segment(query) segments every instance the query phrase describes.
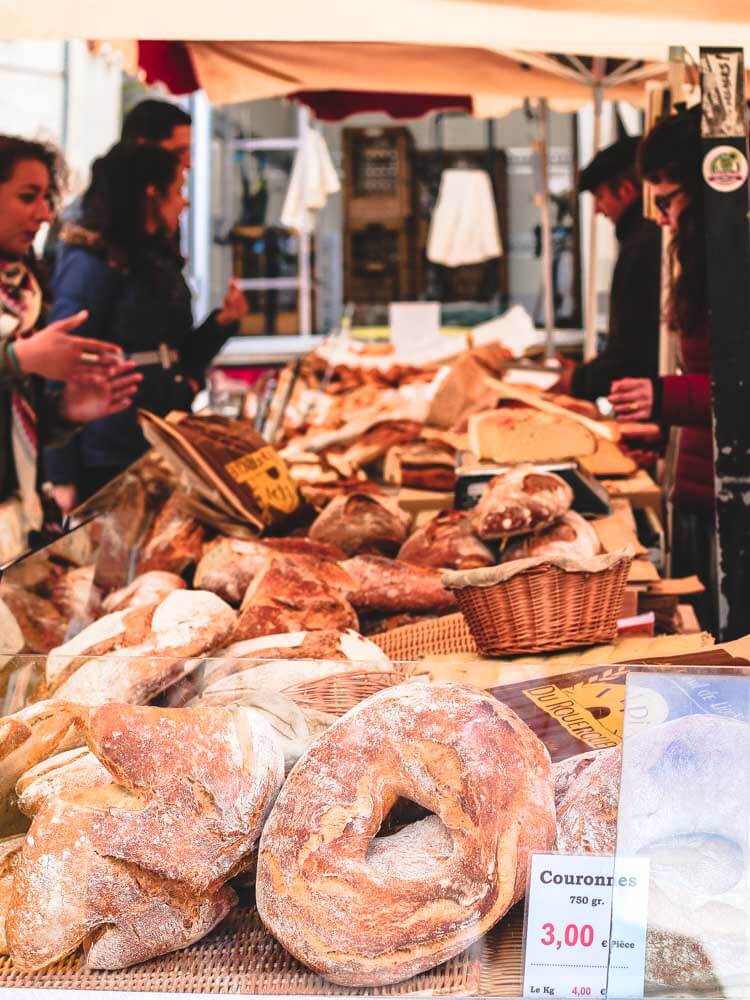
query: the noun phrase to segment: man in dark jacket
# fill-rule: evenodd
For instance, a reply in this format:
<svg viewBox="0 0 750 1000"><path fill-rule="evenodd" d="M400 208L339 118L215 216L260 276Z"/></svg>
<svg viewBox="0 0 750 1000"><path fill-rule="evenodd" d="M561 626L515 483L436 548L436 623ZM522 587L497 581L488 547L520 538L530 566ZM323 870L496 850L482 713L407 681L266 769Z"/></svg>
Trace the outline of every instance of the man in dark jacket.
<svg viewBox="0 0 750 1000"><path fill-rule="evenodd" d="M635 164L640 137L627 137L600 151L580 173L579 190L593 193L596 213L606 216L615 226L619 247L610 290L609 326L606 347L597 357L583 364L567 365L555 390L590 400L608 396L612 381L626 377L654 377L658 375L661 287L661 231L655 223L643 217L642 191Z"/></svg>

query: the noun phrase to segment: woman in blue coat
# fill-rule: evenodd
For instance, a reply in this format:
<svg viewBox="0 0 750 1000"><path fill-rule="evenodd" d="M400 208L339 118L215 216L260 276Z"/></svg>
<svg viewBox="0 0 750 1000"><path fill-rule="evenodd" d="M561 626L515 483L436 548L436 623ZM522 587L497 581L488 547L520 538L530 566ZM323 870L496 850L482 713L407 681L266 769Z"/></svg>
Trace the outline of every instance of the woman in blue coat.
<svg viewBox="0 0 750 1000"><path fill-rule="evenodd" d="M81 223L67 226L61 236L62 244L52 282L53 295L52 320L86 309L90 318L76 331L85 336L118 344L143 376L132 405L124 412L86 424L73 443L62 449L48 450L45 456L47 478L54 484L56 500L65 511L88 497L143 454L149 448L136 418L139 407L163 416L172 410L188 410L212 359L237 328L238 321L247 310L244 294L231 284L221 309L212 313L199 329L193 326L190 292L182 274L183 262L175 246L180 214L188 203L183 194L185 172L176 155L156 146L118 144L94 164L91 183L84 197Z"/></svg>

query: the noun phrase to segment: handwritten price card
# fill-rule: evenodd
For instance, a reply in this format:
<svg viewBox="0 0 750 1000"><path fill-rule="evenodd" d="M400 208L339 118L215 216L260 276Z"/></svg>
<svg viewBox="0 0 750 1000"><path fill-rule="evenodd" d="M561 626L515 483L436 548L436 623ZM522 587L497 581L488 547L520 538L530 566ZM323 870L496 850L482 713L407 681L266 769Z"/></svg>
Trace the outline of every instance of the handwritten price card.
<svg viewBox="0 0 750 1000"><path fill-rule="evenodd" d="M648 885L648 860L615 858L610 856L549 854L532 854L527 899L524 986L524 997L602 998L608 995L608 971L612 971L609 997L643 997Z"/></svg>

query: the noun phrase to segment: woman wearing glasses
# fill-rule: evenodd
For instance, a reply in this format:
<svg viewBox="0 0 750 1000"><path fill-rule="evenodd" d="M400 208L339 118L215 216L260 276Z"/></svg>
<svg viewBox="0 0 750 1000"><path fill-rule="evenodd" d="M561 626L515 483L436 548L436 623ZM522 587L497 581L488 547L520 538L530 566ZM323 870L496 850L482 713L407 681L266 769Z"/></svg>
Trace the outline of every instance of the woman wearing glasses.
<svg viewBox="0 0 750 1000"><path fill-rule="evenodd" d="M672 573L676 576L697 573L708 590L703 603L696 606L704 627L716 628L716 598L712 420L702 169L699 108L663 120L644 138L639 155L640 174L651 183L660 223L672 232L673 280L669 294L666 319L671 330L679 336L679 363L682 374L652 379L624 379L612 384L610 400L621 421L655 421L666 428L674 426L681 428L673 491Z"/></svg>

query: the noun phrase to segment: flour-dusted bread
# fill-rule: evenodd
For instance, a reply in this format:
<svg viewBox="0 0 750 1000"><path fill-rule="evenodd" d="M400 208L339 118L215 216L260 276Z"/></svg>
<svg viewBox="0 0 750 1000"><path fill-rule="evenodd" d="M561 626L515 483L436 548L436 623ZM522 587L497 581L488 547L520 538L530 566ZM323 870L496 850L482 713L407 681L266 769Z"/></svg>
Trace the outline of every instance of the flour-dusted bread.
<svg viewBox="0 0 750 1000"><path fill-rule="evenodd" d="M378 421L362 434L358 436L357 440L346 449L343 458L348 464L361 467L370 464L385 455L392 446L416 440L422 431L422 424L416 420L398 419Z"/></svg>
<svg viewBox="0 0 750 1000"><path fill-rule="evenodd" d="M476 414L470 418L468 426L470 448L477 459L494 461L501 464L514 465L519 463L560 461L593 454L596 449L596 439L593 433L577 421L538 411L529 407L503 407Z"/></svg>
<svg viewBox="0 0 750 1000"><path fill-rule="evenodd" d="M81 788L91 788L114 783L112 775L91 751L84 747L78 747L54 755L33 766L20 777L16 784L15 791L19 809L25 815L32 818L45 806L60 795Z"/></svg>
<svg viewBox="0 0 750 1000"><path fill-rule="evenodd" d="M414 531L402 546L397 559L416 565L435 568L468 569L492 566L496 561L492 551L474 534L470 512L452 510L440 512L424 526Z"/></svg>
<svg viewBox="0 0 750 1000"><path fill-rule="evenodd" d="M358 617L347 596L353 588L352 580L341 566L322 560L295 560L279 555L268 560L247 589L232 637L233 642L285 632L320 629L358 629Z"/></svg>
<svg viewBox="0 0 750 1000"><path fill-rule="evenodd" d="M225 883L245 865L284 777L282 754L268 725L245 708L156 709L112 704L91 711L85 727L86 744L118 783L58 795L36 814L15 871L6 928L9 951L16 967L28 970L41 969L84 944L88 967L116 969L188 945L210 930L228 911L236 899Z"/></svg>
<svg viewBox="0 0 750 1000"><path fill-rule="evenodd" d="M386 496L374 494L355 493L347 496L336 496L317 517L310 529L309 534L312 539L337 546L350 556L366 552L376 552L387 555L395 555L407 537L412 524L412 516L401 508L396 501Z"/></svg>
<svg viewBox="0 0 750 1000"><path fill-rule="evenodd" d="M186 589L185 579L174 573L160 570L151 570L139 575L128 585L108 595L102 603L102 611L106 614L159 603L174 591Z"/></svg>
<svg viewBox="0 0 750 1000"><path fill-rule="evenodd" d="M341 564L355 583L350 599L356 610L363 614L392 614L413 612L422 613L447 613L457 610L455 595L443 587L441 571L375 555L360 555Z"/></svg>
<svg viewBox="0 0 750 1000"><path fill-rule="evenodd" d="M180 574L200 559L206 529L186 508L184 495L179 491L175 491L156 516L140 553L137 566L137 573L142 574L152 570L158 570Z"/></svg>
<svg viewBox="0 0 750 1000"><path fill-rule="evenodd" d="M511 710L477 688L449 683L410 683L388 689L360 703L320 736L289 775L261 836L257 873L256 902L261 919L278 940L303 963L333 982L355 987L378 986L402 981L459 953L493 926L525 892L530 851L550 849L554 842L554 802L549 757L542 743ZM390 836L376 836L400 794L432 813Z"/></svg>
<svg viewBox="0 0 750 1000"><path fill-rule="evenodd" d="M86 623L96 618L100 611L102 600L102 591L94 582L96 567L94 563L69 569L56 579L52 592L51 599L60 611L67 623Z"/></svg>
<svg viewBox="0 0 750 1000"><path fill-rule="evenodd" d="M235 627L235 614L229 606L214 594L204 591L175 590L159 603L115 612L100 619L48 655L46 666L47 685L54 699L71 701L86 705L96 705L115 700L133 704L145 704L184 675L192 662L189 658L208 652L224 643Z"/></svg>
<svg viewBox="0 0 750 1000"><path fill-rule="evenodd" d="M15 873L25 838L25 834L6 837L0 839L0 954L7 954L8 951L5 932L5 924L10 902Z"/></svg>
<svg viewBox="0 0 750 1000"><path fill-rule="evenodd" d="M585 560L597 555L601 550L601 544L598 536L591 524L571 509L559 521L536 534L530 535L512 543L503 551L501 561L505 562L520 558L541 557L553 559L570 559Z"/></svg>
<svg viewBox="0 0 750 1000"><path fill-rule="evenodd" d="M570 486L556 474L549 472L540 472L527 465L522 465L503 472L490 480L484 493L473 510L471 518L473 529L481 539L500 539L541 530L563 516L571 507L573 496Z"/></svg>
<svg viewBox="0 0 750 1000"><path fill-rule="evenodd" d="M323 544L306 538L272 538L261 541L220 537L205 546L194 577L194 587L212 591L234 606L239 606L249 586L256 575L275 553L294 559L305 557L333 562L344 558L344 553L338 547Z"/></svg>

